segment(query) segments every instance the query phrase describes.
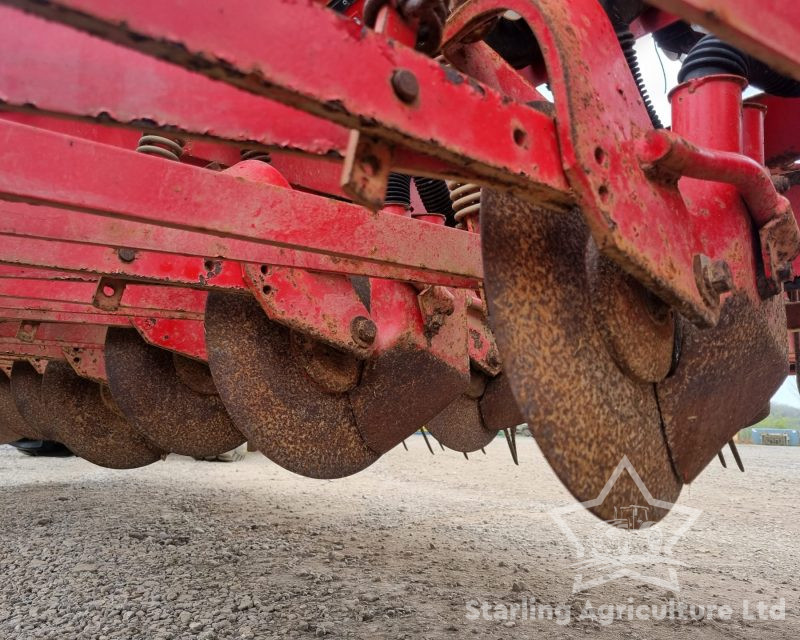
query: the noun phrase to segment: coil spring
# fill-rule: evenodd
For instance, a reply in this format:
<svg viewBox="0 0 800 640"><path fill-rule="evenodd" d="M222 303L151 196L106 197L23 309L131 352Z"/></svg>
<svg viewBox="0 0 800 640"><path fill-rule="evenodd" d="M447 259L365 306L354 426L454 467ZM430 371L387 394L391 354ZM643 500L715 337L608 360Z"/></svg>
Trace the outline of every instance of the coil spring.
<svg viewBox="0 0 800 640"><path fill-rule="evenodd" d="M269 153L265 151L254 149L245 149L240 152L241 160L256 160L261 161L267 163L271 163L271 157Z"/></svg>
<svg viewBox="0 0 800 640"><path fill-rule="evenodd" d="M143 154L156 156L170 160L179 161L183 152L184 142L178 139L172 139L153 134L144 134L139 140L136 151Z"/></svg>
<svg viewBox="0 0 800 640"><path fill-rule="evenodd" d="M477 220L480 211L481 195L481 189L479 185L472 183L461 183L448 181L448 185L458 228L469 228L469 220Z"/></svg>

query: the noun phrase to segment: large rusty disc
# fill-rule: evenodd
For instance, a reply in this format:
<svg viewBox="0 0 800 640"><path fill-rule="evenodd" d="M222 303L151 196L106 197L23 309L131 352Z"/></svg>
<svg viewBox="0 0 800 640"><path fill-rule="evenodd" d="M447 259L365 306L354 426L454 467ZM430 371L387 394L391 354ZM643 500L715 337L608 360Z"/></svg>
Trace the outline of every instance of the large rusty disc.
<svg viewBox="0 0 800 640"><path fill-rule="evenodd" d="M31 364L25 361L17 361L13 364L11 379L11 392L18 411L28 426L28 431L34 439L45 440L57 440L51 420L42 395L42 377Z"/></svg>
<svg viewBox="0 0 800 640"><path fill-rule="evenodd" d="M590 237L580 211L557 212L537 207L515 197L484 189L481 208L485 281L491 319L511 386L520 408L546 458L569 491L601 519L613 520L615 508L637 505L650 506L649 520L662 519L679 494L682 485L674 473L662 428L653 384L635 381L623 373L609 353L593 312L586 258Z"/></svg>
<svg viewBox="0 0 800 640"><path fill-rule="evenodd" d="M67 362L54 361L48 364L42 383L42 394L57 435L57 440L63 443L75 454L99 466L116 469L129 469L141 467L158 461L164 453L155 445L144 438L129 424L125 418L108 406L102 395L102 385L94 381L78 376Z"/></svg>
<svg viewBox="0 0 800 640"><path fill-rule="evenodd" d="M216 391L207 366L145 343L135 331L129 329L109 328L105 345L106 369L113 398L133 427L164 451L195 457L210 457L232 450L244 442L245 438L233 423Z"/></svg>
<svg viewBox="0 0 800 640"><path fill-rule="evenodd" d="M4 375L0 375L0 444L6 444L24 438L37 439L27 424L18 411L11 392L10 379Z"/></svg>
<svg viewBox="0 0 800 640"><path fill-rule="evenodd" d="M332 353L321 359L305 344L299 345L287 328L269 320L255 299L210 291L206 308L206 340L210 367L218 390L234 422L255 447L280 466L307 477L336 478L353 474L372 464L379 456L367 447L359 432L342 378L352 368L346 357L327 382L310 375L326 361L333 363Z"/></svg>

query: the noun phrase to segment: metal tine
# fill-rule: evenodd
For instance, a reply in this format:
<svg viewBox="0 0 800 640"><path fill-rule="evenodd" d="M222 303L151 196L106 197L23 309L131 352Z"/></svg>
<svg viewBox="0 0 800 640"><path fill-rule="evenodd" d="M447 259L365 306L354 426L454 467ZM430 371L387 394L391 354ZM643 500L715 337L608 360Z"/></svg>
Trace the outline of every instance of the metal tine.
<svg viewBox="0 0 800 640"><path fill-rule="evenodd" d="M482 447L481 450L481 452L485 455L487 455L485 450L486 449Z"/></svg>
<svg viewBox="0 0 800 640"><path fill-rule="evenodd" d="M727 468L727 466L726 461L722 452L722 450L721 450L717 453L720 462L723 467L723 468Z"/></svg>
<svg viewBox="0 0 800 640"><path fill-rule="evenodd" d="M509 430L511 434L511 440L513 445L515 456L516 461L517 459L517 465L518 463L518 452L516 438L516 427L511 427Z"/></svg>
<svg viewBox="0 0 800 640"><path fill-rule="evenodd" d="M519 464L516 450L511 437L509 433L509 429L504 429L503 431L514 463L518 466Z"/></svg>
<svg viewBox="0 0 800 640"><path fill-rule="evenodd" d="M422 434L429 451L434 456L434 452L429 441L426 431L424 427L423 427L419 430Z"/></svg>
<svg viewBox="0 0 800 640"><path fill-rule="evenodd" d="M728 443L728 444L736 462L738 467L741 472L744 472L744 467L736 445L732 439Z"/></svg>
<svg viewBox="0 0 800 640"><path fill-rule="evenodd" d="M402 443L405 450L407 451L409 450L405 440L403 440Z"/></svg>
<svg viewBox="0 0 800 640"><path fill-rule="evenodd" d="M465 458L465 459L469 460L468 454L466 452L462 452Z"/></svg>

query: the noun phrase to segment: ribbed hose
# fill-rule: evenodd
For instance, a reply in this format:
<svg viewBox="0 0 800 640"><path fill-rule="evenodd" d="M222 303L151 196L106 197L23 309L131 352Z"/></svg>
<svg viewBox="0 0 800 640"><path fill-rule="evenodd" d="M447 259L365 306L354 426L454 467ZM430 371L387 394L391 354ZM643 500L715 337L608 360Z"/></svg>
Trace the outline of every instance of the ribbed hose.
<svg viewBox="0 0 800 640"><path fill-rule="evenodd" d="M711 35L706 35L698 41L685 58L678 76L679 83L695 78L724 73L737 75L747 78L751 84L771 95L793 98L800 97L800 82L778 73L765 64Z"/></svg>
<svg viewBox="0 0 800 640"><path fill-rule="evenodd" d="M384 201L385 205L401 205L406 207L410 206L410 185L411 177L407 175L393 172L389 174L385 199Z"/></svg>
<svg viewBox="0 0 800 640"><path fill-rule="evenodd" d="M415 177L414 181L421 200L427 212L432 213L438 213L444 215L446 219L445 226L456 226L455 214L450 197L450 191L444 180L419 177Z"/></svg>
<svg viewBox="0 0 800 640"><path fill-rule="evenodd" d="M617 24L615 27L615 32L629 68L637 87L652 124L655 129L662 129L663 125L652 103L642 77L635 48L635 38L633 34L629 29L627 25Z"/></svg>
<svg viewBox="0 0 800 640"><path fill-rule="evenodd" d="M696 78L719 74L731 74L749 78L749 65L747 57L736 48L721 41L714 36L708 35L700 39L687 55L678 74L678 82L684 82Z"/></svg>

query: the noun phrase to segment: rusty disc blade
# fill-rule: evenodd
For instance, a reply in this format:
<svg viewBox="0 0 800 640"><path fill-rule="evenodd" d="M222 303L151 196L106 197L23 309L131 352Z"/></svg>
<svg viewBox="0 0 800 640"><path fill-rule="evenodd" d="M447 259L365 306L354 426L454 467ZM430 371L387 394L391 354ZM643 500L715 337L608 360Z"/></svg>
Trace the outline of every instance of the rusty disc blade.
<svg viewBox="0 0 800 640"><path fill-rule="evenodd" d="M18 411L11 392L10 379L4 375L0 375L0 444L4 444L24 438L37 439L27 424Z"/></svg>
<svg viewBox="0 0 800 640"><path fill-rule="evenodd" d="M42 394L55 428L58 441L63 443L75 454L99 466L116 469L129 469L141 467L158 461L164 452L141 436L124 418L109 408L102 398L101 385L94 381L82 378L65 362L54 361L49 363L43 377Z"/></svg>
<svg viewBox="0 0 800 640"><path fill-rule="evenodd" d="M145 343L134 330L109 328L105 345L106 369L113 398L132 426L146 438L165 451L195 457L215 456L234 449L245 441L245 437L234 425L215 389L207 368L202 362L185 362L185 358L178 358L178 368L172 353Z"/></svg>
<svg viewBox="0 0 800 640"><path fill-rule="evenodd" d="M42 394L42 377L31 364L25 361L18 361L13 364L11 379L11 392L18 411L28 426L28 430L36 440L57 440L47 409L44 404Z"/></svg>
<svg viewBox="0 0 800 640"><path fill-rule="evenodd" d="M280 466L307 477L336 478L353 474L372 464L379 456L367 447L358 431L347 393L330 389L339 387L339 382L328 390L311 378L291 343L291 334L288 329L269 320L254 298L212 292L208 296L206 310L206 340L210 367L218 390L234 422L255 447Z"/></svg>
<svg viewBox="0 0 800 640"><path fill-rule="evenodd" d="M616 509L633 505L650 506L649 519L655 521L663 517L680 493L681 484L674 472L663 432L653 384L635 381L623 374L610 355L593 317L586 263L589 234L579 210L566 213L547 210L509 195L484 189L481 208L485 282L490 308L490 316L514 395L543 453L563 483L574 496L602 520L614 519Z"/></svg>
<svg viewBox="0 0 800 640"><path fill-rule="evenodd" d="M659 403L672 456L677 472L684 482L692 482L735 433L769 414L769 400L785 378L788 359L788 347L784 301L780 295L756 301L741 290L727 297L721 310L719 323L715 327L703 330L685 323L680 359L674 374L657 385Z"/></svg>

